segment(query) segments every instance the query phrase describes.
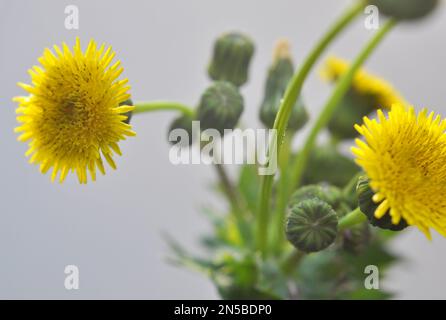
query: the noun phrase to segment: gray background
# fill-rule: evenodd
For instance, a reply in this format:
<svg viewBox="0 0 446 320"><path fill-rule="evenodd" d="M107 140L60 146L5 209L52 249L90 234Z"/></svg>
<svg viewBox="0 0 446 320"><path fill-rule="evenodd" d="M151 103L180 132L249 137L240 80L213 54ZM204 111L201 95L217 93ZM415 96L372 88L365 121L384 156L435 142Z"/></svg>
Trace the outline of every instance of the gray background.
<svg viewBox="0 0 446 320"><path fill-rule="evenodd" d="M250 83L242 89L246 97L246 110L242 121L258 128L257 116L266 68L270 62L272 45L277 37L286 36L292 41L295 60L298 64L319 36L350 1L243 0L83 1L10 1L0 0L0 41L0 164L0 298L218 298L212 284L201 275L169 266L165 260L168 250L160 235L162 231L168 231L188 247L197 249L197 237L210 228L198 210L203 204L212 203L219 208L223 205L209 191L214 175L212 168L204 166L173 166L168 160L168 145L165 141L166 128L173 116L167 113L149 114L135 117L133 123L138 136L122 144L124 156L118 159L118 170L99 178L98 182L80 186L71 175L64 185L53 184L24 158L26 146L17 142L13 129L16 125L12 96L23 93L15 84L18 80L28 82L27 69L36 63L44 47L66 40L71 46L76 35L80 35L84 45L90 37L112 44L125 68L125 76L129 78L134 99L169 99L195 104L208 82L204 72L213 39L221 32L234 29L246 31L256 40L257 49L252 66ZM445 51L446 9L443 5L430 19L418 24L401 25L388 37L367 65L372 70L390 80L415 106L426 106L446 115L445 76L446 68ZM398 298L445 298L446 240L436 235L431 243L419 232L412 230L401 235L394 244L394 249L406 257L406 262L393 269L384 286L399 291ZM363 19L358 21L329 51L351 59L372 34L363 27ZM330 91L313 73L304 89L304 95L313 115L317 114ZM64 265L77 264L80 269L80 291L64 290ZM80 30L70 32L64 28L64 7L69 4L77 4L80 10ZM297 145L308 129L299 134Z"/></svg>

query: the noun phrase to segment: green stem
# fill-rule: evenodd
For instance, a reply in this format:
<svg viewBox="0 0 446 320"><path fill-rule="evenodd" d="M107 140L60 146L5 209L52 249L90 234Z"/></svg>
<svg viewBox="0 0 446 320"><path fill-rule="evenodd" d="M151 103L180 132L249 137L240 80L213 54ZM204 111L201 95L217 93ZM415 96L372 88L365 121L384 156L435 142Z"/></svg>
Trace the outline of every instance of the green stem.
<svg viewBox="0 0 446 320"><path fill-rule="evenodd" d="M319 132L325 127L331 118L337 106L350 87L355 73L366 60L389 31L395 26L395 20L389 20L384 26L380 28L366 46L355 59L346 73L339 79L333 92L316 122L313 127L309 135L301 152L292 165L292 169L291 173L293 185L293 189L298 187L302 177L303 173L308 161L309 156L314 145Z"/></svg>
<svg viewBox="0 0 446 320"><path fill-rule="evenodd" d="M298 250L294 250L287 258L284 263L282 267L283 272L286 274L291 274L297 267L302 259L306 254L305 252Z"/></svg>
<svg viewBox="0 0 446 320"><path fill-rule="evenodd" d="M243 215L245 206L242 203L242 201L239 195L236 191L236 187L232 183L223 165L217 163L213 166L215 167L221 183L224 192L228 200L231 204L232 209L235 215L239 217Z"/></svg>
<svg viewBox="0 0 446 320"><path fill-rule="evenodd" d="M163 110L179 111L186 115L193 116L194 114L194 110L188 106L180 103L168 101L146 101L142 102L135 102L135 108L133 111L134 114L149 112L154 111L165 111Z"/></svg>
<svg viewBox="0 0 446 320"><path fill-rule="evenodd" d="M271 243L274 250L279 251L282 243L285 241L285 235L284 226L285 220L286 210L288 199L286 196L286 192L290 181L287 172L286 173L289 163L292 139L294 135L293 132L287 132L284 138L283 147L283 151L280 156L279 163L280 173L276 199L277 199L276 207L273 218L273 230Z"/></svg>
<svg viewBox="0 0 446 320"><path fill-rule="evenodd" d="M238 194L235 187L230 180L222 164L216 164L215 167L221 183L223 191L227 198L231 206L231 210L240 224L242 220L241 217L244 215L245 207ZM134 104L135 106L134 114L156 111L179 111L185 115L194 116L194 110L190 107L186 105L176 102L166 101L146 101L142 102L137 102ZM243 233L243 229L241 228L241 232Z"/></svg>
<svg viewBox="0 0 446 320"><path fill-rule="evenodd" d="M338 231L341 231L358 224L363 222L367 220L367 218L365 214L361 212L360 208L358 207L340 219L338 225Z"/></svg>
<svg viewBox="0 0 446 320"><path fill-rule="evenodd" d="M247 206L243 201L229 177L223 165L218 163L214 165L220 180L223 191L231 207L231 214L233 214L239 231L244 243L250 247L252 246L252 235L250 231L250 227L247 223L245 217L246 210Z"/></svg>
<svg viewBox="0 0 446 320"><path fill-rule="evenodd" d="M332 25L325 35L319 41L307 57L299 70L292 78L288 86L275 120L273 128L277 130L277 139L282 139L286 129L292 109L300 94L304 82L313 66L328 46L354 19L364 9L365 1L355 1L354 5ZM267 231L270 206L270 201L274 175L266 175L262 178L260 190L260 201L257 221L256 238L257 247L265 257L267 248L268 238ZM277 152L279 153L281 145L279 143L277 147ZM275 149L270 147L270 151Z"/></svg>

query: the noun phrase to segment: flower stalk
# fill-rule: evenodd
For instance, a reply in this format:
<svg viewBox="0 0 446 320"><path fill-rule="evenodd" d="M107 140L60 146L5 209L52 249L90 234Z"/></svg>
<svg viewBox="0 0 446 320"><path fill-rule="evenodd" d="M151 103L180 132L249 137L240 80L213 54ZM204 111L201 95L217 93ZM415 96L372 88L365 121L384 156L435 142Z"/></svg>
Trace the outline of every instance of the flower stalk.
<svg viewBox="0 0 446 320"><path fill-rule="evenodd" d="M288 199L286 192L290 182L289 177L286 173L286 169L288 168L290 156L292 141L294 136L292 132L287 132L283 142L284 146L283 151L279 160L279 166L281 173L279 179L277 193L277 201L276 208L274 212L272 238L271 242L273 246L273 250L279 251L286 239L285 238L284 228L285 222Z"/></svg>
<svg viewBox="0 0 446 320"><path fill-rule="evenodd" d="M356 17L362 10L365 4L365 1L357 1L351 8L334 23L323 37L319 41L310 53L297 73L293 76L287 89L275 120L273 129L277 129L277 135L278 139L283 139L286 129L293 107L299 96L305 80L318 59L329 45ZM270 201L274 175L264 176L261 182L260 193L260 202L257 220L256 240L257 246L262 255L266 256L268 240L268 225L270 206ZM279 143L277 147L278 155L280 151L281 144ZM270 146L270 151L276 148Z"/></svg>
<svg viewBox="0 0 446 320"><path fill-rule="evenodd" d="M217 162L214 166L221 183L222 188L224 193L230 202L233 212L237 218L241 219L244 214L246 207L238 193L236 188L233 184L228 175L223 165Z"/></svg>
<svg viewBox="0 0 446 320"><path fill-rule="evenodd" d="M309 156L315 144L319 132L326 126L333 114L338 104L349 89L355 73L367 59L389 31L395 26L396 22L393 20L389 20L373 37L362 51L356 58L351 65L349 69L339 80L331 96L327 102L320 115L313 127L307 139L301 152L292 165L291 171L292 181L294 184L292 190L298 187L301 181L303 173L308 161Z"/></svg>
<svg viewBox="0 0 446 320"><path fill-rule="evenodd" d="M190 116L194 116L194 110L188 106L177 102L165 101L145 101L141 102L135 102L135 108L133 111L134 114L150 112L155 111L178 111L182 113Z"/></svg>
<svg viewBox="0 0 446 320"><path fill-rule="evenodd" d="M365 214L361 212L360 208L359 207L349 213L339 220L338 227L338 231L342 231L358 224L366 221L367 219L366 215Z"/></svg>

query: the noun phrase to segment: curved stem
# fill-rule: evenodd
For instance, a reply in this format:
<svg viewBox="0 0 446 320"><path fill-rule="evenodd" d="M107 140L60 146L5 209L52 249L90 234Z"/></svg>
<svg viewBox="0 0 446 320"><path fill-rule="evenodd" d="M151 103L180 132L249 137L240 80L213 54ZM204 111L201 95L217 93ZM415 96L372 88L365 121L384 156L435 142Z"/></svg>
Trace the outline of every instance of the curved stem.
<svg viewBox="0 0 446 320"><path fill-rule="evenodd" d="M388 32L395 26L395 20L389 20L373 37L366 46L355 59L346 73L339 79L333 92L316 122L313 127L309 135L301 152L292 165L291 175L294 188L298 187L308 160L309 156L318 136L319 132L326 126L337 106L350 87L352 81L355 73L370 55Z"/></svg>
<svg viewBox="0 0 446 320"><path fill-rule="evenodd" d="M340 219L338 225L338 231L341 231L358 224L363 222L367 220L367 218L365 214L361 212L360 208L358 207Z"/></svg>
<svg viewBox="0 0 446 320"><path fill-rule="evenodd" d="M291 80L284 95L282 103L277 114L273 128L277 130L277 139L282 139L286 129L292 109L300 94L304 82L315 63L327 47L345 27L349 25L362 10L365 4L365 1L356 1L352 7L333 24L327 32L320 40L309 54L301 67ZM265 255L268 241L267 236L267 232L270 204L270 200L274 175L263 176L260 189L260 201L257 221L256 240L257 246L263 255ZM279 153L281 145L279 142L277 145L277 152ZM270 146L270 151L275 149Z"/></svg>
<svg viewBox="0 0 446 320"><path fill-rule="evenodd" d="M133 111L134 114L149 112L154 111L161 111L165 110L178 111L182 112L183 114L193 116L195 111L190 107L183 104L177 102L165 101L145 101L143 102L137 102L134 104L135 108Z"/></svg>

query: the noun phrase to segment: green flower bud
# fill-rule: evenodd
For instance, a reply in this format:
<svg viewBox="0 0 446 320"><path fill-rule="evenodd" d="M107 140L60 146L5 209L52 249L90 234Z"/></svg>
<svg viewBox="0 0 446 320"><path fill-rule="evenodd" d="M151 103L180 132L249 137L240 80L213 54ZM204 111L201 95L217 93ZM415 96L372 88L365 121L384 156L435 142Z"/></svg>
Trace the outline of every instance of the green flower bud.
<svg viewBox="0 0 446 320"><path fill-rule="evenodd" d="M224 134L224 129L233 129L237 124L244 108L244 103L243 98L235 86L228 82L222 81L218 81L206 90L202 96L197 112L197 116L202 130L213 128Z"/></svg>
<svg viewBox="0 0 446 320"><path fill-rule="evenodd" d="M335 114L330 120L327 127L331 134L338 139L351 139L358 136L358 132L354 128L355 123L362 123L362 118L376 109L376 100L373 96L362 95L353 90L350 90L344 97L336 108Z"/></svg>
<svg viewBox="0 0 446 320"><path fill-rule="evenodd" d="M289 44L287 40L282 40L277 43L275 50L273 63L270 67L268 73L265 88L265 93L263 101L260 108L260 118L263 124L268 128L273 128L274 122L284 94L288 84L294 73L294 69L290 54ZM300 97L299 98L293 107L288 124L288 129L296 131L303 127L308 120L308 114L304 106Z"/></svg>
<svg viewBox="0 0 446 320"><path fill-rule="evenodd" d="M286 234L288 241L292 243L296 248L305 252L313 252L320 251L326 248L336 240L338 220L336 213L329 204L319 199L314 198L305 200L290 208L286 224Z"/></svg>
<svg viewBox="0 0 446 320"><path fill-rule="evenodd" d="M250 38L240 33L233 32L224 34L217 39L214 45L213 56L208 68L208 73L212 80L216 80L229 81L238 87L246 83L248 76L248 71L251 58L254 52L254 45Z"/></svg>
<svg viewBox="0 0 446 320"><path fill-rule="evenodd" d="M325 182L338 187L344 187L360 169L353 160L340 153L335 147L327 145L328 146L320 146L312 150L309 159L307 169L305 172L303 179L304 184L317 184L323 182Z"/></svg>
<svg viewBox="0 0 446 320"><path fill-rule="evenodd" d="M289 203L289 207L296 205L305 200L316 198L323 201L327 203L334 208L337 207L341 199L341 191L337 188L332 186L324 185L307 185L300 188L294 192L291 196Z"/></svg>
<svg viewBox="0 0 446 320"><path fill-rule="evenodd" d="M438 0L369 0L369 3L378 7L380 13L399 20L412 20L419 19L424 17L433 11L437 6L439 2Z"/></svg>
<svg viewBox="0 0 446 320"><path fill-rule="evenodd" d="M364 176L359 178L357 187L357 191L358 201L360 209L367 217L371 225L384 229L395 231L399 231L405 229L408 225L406 221L402 217L400 221L396 226L392 223L390 214L386 213L382 218L378 219L374 216L375 211L379 205L379 203L375 203L372 198L374 194L373 190L369 187L369 181L367 177Z"/></svg>
<svg viewBox="0 0 446 320"><path fill-rule="evenodd" d="M124 123L129 124L132 117L132 111L130 111L126 113L123 115L127 116L127 119L123 121ZM133 106L133 103L131 99L127 99L119 104L119 106L127 105L128 106Z"/></svg>
<svg viewBox="0 0 446 320"><path fill-rule="evenodd" d="M192 131L192 125L193 117L189 115L184 114L180 116L176 118L175 118L169 127L168 132L168 137L173 130L178 129L184 129L188 134L189 139L185 141L184 140L178 141L181 139L178 137L177 141L168 141L173 144L181 143L181 147L189 146L192 145L193 140Z"/></svg>

